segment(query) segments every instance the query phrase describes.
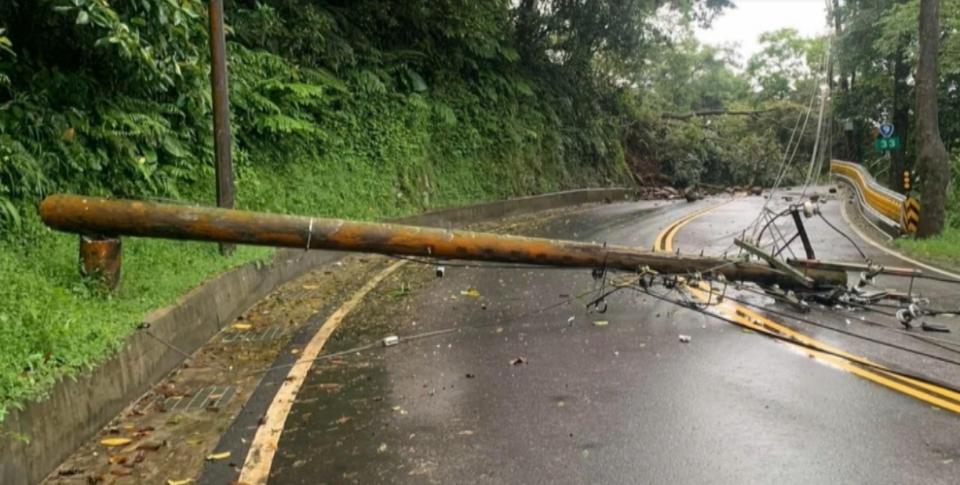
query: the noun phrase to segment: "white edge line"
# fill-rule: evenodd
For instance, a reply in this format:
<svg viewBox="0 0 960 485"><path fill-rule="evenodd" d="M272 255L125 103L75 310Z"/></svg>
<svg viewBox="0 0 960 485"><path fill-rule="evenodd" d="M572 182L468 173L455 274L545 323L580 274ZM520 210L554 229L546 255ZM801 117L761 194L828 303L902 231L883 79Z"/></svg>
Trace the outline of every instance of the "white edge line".
<svg viewBox="0 0 960 485"><path fill-rule="evenodd" d="M889 248L873 239L860 230L849 218L846 212L845 205L845 201L841 201L841 214L845 221L856 234L863 240L874 247L890 255L917 266L955 279L960 279L960 275L926 264L909 257Z"/></svg>

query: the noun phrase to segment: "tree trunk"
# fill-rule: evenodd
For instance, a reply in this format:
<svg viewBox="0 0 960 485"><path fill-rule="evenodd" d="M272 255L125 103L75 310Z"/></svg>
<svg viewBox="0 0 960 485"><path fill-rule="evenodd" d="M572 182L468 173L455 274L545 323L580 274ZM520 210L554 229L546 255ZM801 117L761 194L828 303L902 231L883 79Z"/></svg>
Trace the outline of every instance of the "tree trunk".
<svg viewBox="0 0 960 485"><path fill-rule="evenodd" d="M842 25L842 19L839 0L833 0L832 12L833 16L835 31L835 39L840 40L843 32ZM848 80L846 75L841 68L840 79L841 90L845 93L848 91ZM839 56L837 56L837 61L839 65L840 60ZM832 82L832 75L831 77L831 84Z"/></svg>
<svg viewBox="0 0 960 485"><path fill-rule="evenodd" d="M939 0L921 0L919 18L919 55L916 79L917 103L917 158L916 165L918 172L917 184L921 195L921 213L917 237L928 237L938 234L944 229L947 188L950 178L949 155L945 148L940 135L938 120L938 59L939 15L940 11Z"/></svg>
<svg viewBox="0 0 960 485"><path fill-rule="evenodd" d="M898 43L898 48L893 60L893 75L894 79L893 94L893 124L895 128L895 134L901 138L902 144L900 150L891 151L891 161L888 179L890 188L902 193L907 193L903 183L903 172L909 169L907 161L907 146L909 131L909 108L907 79L910 73L909 66L905 59L905 55L908 39L901 37Z"/></svg>

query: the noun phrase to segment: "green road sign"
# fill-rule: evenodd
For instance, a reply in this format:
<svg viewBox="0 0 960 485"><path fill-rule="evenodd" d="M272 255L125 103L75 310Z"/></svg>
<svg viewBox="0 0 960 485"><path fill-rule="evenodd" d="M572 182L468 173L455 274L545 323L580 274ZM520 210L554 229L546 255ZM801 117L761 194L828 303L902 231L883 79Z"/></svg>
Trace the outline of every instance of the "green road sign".
<svg viewBox="0 0 960 485"><path fill-rule="evenodd" d="M899 136L893 136L889 138L878 138L875 142L875 147L878 151L882 152L889 151L898 150L902 148L901 140Z"/></svg>

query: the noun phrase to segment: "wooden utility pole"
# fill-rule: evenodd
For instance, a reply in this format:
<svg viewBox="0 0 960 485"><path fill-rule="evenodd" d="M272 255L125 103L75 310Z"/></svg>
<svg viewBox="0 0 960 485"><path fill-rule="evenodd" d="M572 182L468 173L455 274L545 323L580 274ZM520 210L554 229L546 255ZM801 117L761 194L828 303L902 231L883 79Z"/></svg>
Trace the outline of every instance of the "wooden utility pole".
<svg viewBox="0 0 960 485"><path fill-rule="evenodd" d="M211 75L215 156L216 194L218 207L230 209L234 207L234 180L232 160L232 139L230 125L230 117L224 24L223 0L209 0L209 38L211 57ZM221 243L220 248L222 254L229 255L233 250L233 244Z"/></svg>
<svg viewBox="0 0 960 485"><path fill-rule="evenodd" d="M921 0L919 16L919 55L916 79L917 103L917 162L918 178L917 182L921 196L921 211L917 237L929 237L940 233L944 229L947 189L951 176L949 164L949 156L940 136L938 120L938 54L940 29L939 24L940 0Z"/></svg>
<svg viewBox="0 0 960 485"><path fill-rule="evenodd" d="M335 250L435 258L533 264L566 267L607 268L613 270L639 271L648 268L664 274L699 275L706 277L723 275L728 281L749 281L769 285L776 284L785 289L808 289L812 286L838 287L846 285L846 272L833 270L803 269L799 278L794 271L786 272L766 264L719 258L648 251L632 247L412 226L286 215L126 200L114 200L83 196L53 195L46 198L39 208L44 224L59 230L84 234L106 234L112 237L128 236L221 242L293 248Z"/></svg>

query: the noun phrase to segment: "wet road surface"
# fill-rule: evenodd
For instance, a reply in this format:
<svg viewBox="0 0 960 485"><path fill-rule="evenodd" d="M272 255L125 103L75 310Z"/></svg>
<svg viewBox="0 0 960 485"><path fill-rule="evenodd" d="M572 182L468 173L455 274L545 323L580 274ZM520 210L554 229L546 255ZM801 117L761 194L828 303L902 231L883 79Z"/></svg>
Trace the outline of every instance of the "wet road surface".
<svg viewBox="0 0 960 485"><path fill-rule="evenodd" d="M287 420L270 473L270 484L365 483L956 483L960 478L960 416L810 358L792 347L691 310L625 290L609 297L606 314L589 313L581 296L600 286L586 270L447 266L445 277L437 279L433 265L408 264L344 322L325 349L328 353L363 345L391 334L424 337L384 349L376 348L317 363L309 374ZM648 247L663 228L690 211L713 205L720 207L685 225L673 243L683 252L717 254L730 250L733 236L756 216L765 199L723 197L692 203L641 202L598 206L542 220L522 233ZM885 364L898 365L950 383L960 383L959 366L784 319L778 319L816 338ZM815 307L806 318L950 359L960 358L956 353L862 321L861 316L896 329L887 317ZM822 222L812 218L807 224L820 259L860 261L857 250ZM921 282L916 286L936 304L948 304L957 291L946 284ZM844 230L839 199L825 204L825 217ZM868 256L884 264L906 265L861 243ZM763 297L746 293L743 297L787 312ZM954 334L942 337L956 339L960 326L946 319Z"/></svg>

